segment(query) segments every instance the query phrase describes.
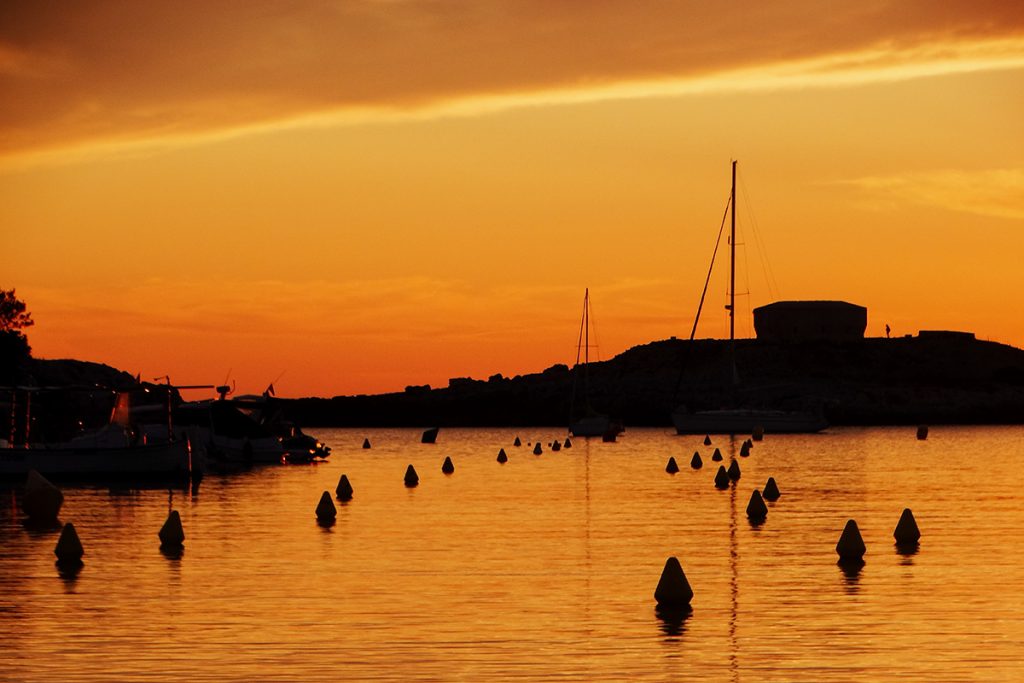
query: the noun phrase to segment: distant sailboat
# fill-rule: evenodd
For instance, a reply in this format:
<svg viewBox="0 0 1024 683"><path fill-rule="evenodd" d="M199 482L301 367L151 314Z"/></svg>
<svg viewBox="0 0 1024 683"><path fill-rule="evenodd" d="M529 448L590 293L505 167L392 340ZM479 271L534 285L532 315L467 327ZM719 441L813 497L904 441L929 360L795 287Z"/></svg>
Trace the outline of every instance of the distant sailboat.
<svg viewBox="0 0 1024 683"><path fill-rule="evenodd" d="M678 434L740 434L758 431L769 433L814 433L824 429L829 425L820 411L792 411L746 407L731 407L713 410L691 412L681 405L670 415ZM729 362L731 366L731 380L734 386L738 381L735 357L735 340L736 186L736 160L732 164L732 181L729 205L731 211L730 252L730 270L729 303L726 307L729 312L730 329ZM690 337L691 343L694 338L707 287L706 282ZM717 245L712 258L712 268L717 250Z"/></svg>
<svg viewBox="0 0 1024 683"><path fill-rule="evenodd" d="M578 340L576 361L574 366L573 395L570 404L570 422L569 431L574 437L602 436L615 435L624 431L620 423L611 419L607 416L594 411L590 404L589 395L589 354L590 310L589 287L585 291L582 320ZM584 414L579 419L575 416L576 378L579 374L582 369ZM583 360L581 367L580 360L582 354Z"/></svg>

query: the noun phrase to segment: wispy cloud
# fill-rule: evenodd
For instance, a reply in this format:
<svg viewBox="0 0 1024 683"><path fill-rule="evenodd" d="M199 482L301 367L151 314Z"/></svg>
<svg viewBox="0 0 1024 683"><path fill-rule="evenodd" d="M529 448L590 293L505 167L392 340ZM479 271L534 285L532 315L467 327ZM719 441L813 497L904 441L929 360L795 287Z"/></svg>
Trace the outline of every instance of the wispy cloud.
<svg viewBox="0 0 1024 683"><path fill-rule="evenodd" d="M840 182L861 189L871 205L878 210L909 203L986 216L1019 220L1024 220L1024 169L990 169L975 171L946 170L896 175L866 177Z"/></svg>
<svg viewBox="0 0 1024 683"><path fill-rule="evenodd" d="M0 7L0 94L6 105L0 112L0 153L11 163L63 162L99 154L134 154L281 129L477 115L513 108L623 99L859 85L982 70L1024 67L1024 5L1002 2L887 0L830 5L828 13L809 0L768 3L739 0L728 14L703 3L555 3L527 0L516 2L389 2L354 0L344 3L294 2L206 3L196 10L171 2L125 4L94 0L55 10L33 3Z"/></svg>

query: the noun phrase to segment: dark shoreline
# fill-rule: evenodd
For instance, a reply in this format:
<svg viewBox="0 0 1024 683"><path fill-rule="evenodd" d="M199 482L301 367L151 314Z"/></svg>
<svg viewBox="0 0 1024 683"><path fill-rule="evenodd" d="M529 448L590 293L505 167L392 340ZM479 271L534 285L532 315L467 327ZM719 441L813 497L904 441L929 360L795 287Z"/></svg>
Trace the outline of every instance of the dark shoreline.
<svg viewBox="0 0 1024 683"><path fill-rule="evenodd" d="M908 338L788 343L741 340L736 343L736 363L740 380L734 402L749 407L785 409L821 408L832 425L976 424L1024 424L1024 350L959 334L935 334ZM288 416L301 424L328 427L444 427L567 426L575 380L578 407L581 403L582 372L558 364L540 373L507 378L496 375L487 380L456 378L446 388L411 387L401 393L279 400ZM635 347L610 360L589 366L590 403L595 410L622 419L627 426L670 426L670 412L681 403L693 410L712 409L728 404L728 343L720 340L666 340Z"/></svg>

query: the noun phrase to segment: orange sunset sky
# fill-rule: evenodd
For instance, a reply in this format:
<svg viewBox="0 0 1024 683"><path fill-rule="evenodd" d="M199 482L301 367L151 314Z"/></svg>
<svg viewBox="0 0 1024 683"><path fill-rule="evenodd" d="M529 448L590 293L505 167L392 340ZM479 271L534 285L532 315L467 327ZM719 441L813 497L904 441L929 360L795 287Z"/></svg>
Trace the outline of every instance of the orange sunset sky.
<svg viewBox="0 0 1024 683"><path fill-rule="evenodd" d="M739 227L737 333L752 337L751 308L778 299L841 299L867 306L869 336L932 329L967 329L984 338L1024 347L1024 2L914 0L689 2L368 0L251 2L0 3L0 288L16 287L37 321L27 332L36 357L98 360L150 379L168 374L175 383L222 383L229 370L240 391L261 391L270 381L285 396L373 393L424 383L443 386L449 377L533 372L574 358L584 287L590 287L601 359L651 340L688 335L729 189L729 161L740 159ZM725 268L717 268L698 337L727 335Z"/></svg>

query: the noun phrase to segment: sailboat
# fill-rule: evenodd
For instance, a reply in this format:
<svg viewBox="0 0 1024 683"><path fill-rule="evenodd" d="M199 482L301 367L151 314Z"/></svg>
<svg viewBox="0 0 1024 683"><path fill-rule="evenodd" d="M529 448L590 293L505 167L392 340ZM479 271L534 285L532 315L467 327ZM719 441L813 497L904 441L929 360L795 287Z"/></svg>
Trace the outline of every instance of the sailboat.
<svg viewBox="0 0 1024 683"><path fill-rule="evenodd" d="M820 411L793 411L757 408L731 407L713 410L691 412L681 405L670 416L678 434L813 433L823 430L829 425ZM737 161L733 160L731 165L732 181L729 203L731 213L730 248L730 300L726 308L729 312L730 330L728 355L730 360L732 381L735 386L738 379L735 361L735 342L736 208L736 175ZM706 283L690 337L691 343L694 338L707 287ZM712 268L717 250L717 245L712 258Z"/></svg>
<svg viewBox="0 0 1024 683"><path fill-rule="evenodd" d="M569 431L572 436L579 437L600 436L614 440L614 436L624 431L621 423L614 421L607 416L594 411L589 402L589 353L590 309L589 288L586 288L574 371L582 370L583 390L585 413L581 418L574 419L573 414L575 407L576 383L577 372L574 372L573 387L573 395L570 407L570 422ZM583 360L581 367L580 360L582 354Z"/></svg>

